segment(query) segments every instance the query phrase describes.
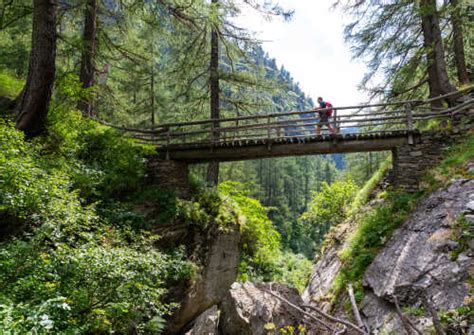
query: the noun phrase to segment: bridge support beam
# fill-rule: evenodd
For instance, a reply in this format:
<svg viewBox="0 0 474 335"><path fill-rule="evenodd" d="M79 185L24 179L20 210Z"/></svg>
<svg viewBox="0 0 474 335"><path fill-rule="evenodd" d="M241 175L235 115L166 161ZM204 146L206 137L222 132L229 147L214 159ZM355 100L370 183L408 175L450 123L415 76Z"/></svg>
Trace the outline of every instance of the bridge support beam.
<svg viewBox="0 0 474 335"><path fill-rule="evenodd" d="M188 180L188 173L189 171L187 162L181 161L168 160L160 159L156 156L151 156L148 160L147 183L153 185L160 187L161 189L175 192L177 196L183 199L187 199L191 197L191 192Z"/></svg>

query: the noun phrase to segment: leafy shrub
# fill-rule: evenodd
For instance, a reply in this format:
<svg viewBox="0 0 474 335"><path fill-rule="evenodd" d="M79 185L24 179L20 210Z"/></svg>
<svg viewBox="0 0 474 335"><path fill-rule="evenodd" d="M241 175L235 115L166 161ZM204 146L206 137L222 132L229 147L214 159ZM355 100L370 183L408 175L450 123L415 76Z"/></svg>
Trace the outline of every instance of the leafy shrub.
<svg viewBox="0 0 474 335"><path fill-rule="evenodd" d="M0 245L0 327L3 333L96 333L113 332L126 333L133 329L139 332L157 333L163 325L163 317L175 305L162 302L162 295L174 282L188 278L194 269L179 252L168 255L158 252L152 248L153 239L143 228L141 218L128 207L117 202L103 202L98 212L95 205L86 205L79 197L79 191L73 191L77 185L77 165L88 166L75 155L79 152L70 136L80 136L82 130L75 134L68 133L72 126L64 126L64 134L53 151L52 140L37 139L33 142L26 142L21 132L17 131L11 123L0 120L0 214L7 213L13 218L20 218L28 224L27 232ZM99 196L106 196L109 189L97 186ZM92 185L94 181L86 175L84 185ZM1 226L12 225L17 222L2 221ZM135 159L130 159L125 165L130 167ZM133 153L141 152L141 148L132 148ZM71 112L71 118L78 116ZM90 129L96 129L94 124Z"/></svg>
<svg viewBox="0 0 474 335"><path fill-rule="evenodd" d="M241 237L242 253L248 257L246 261L253 265L255 271L261 271L273 262L274 253L280 250L280 235L276 230L272 223L267 216L267 211L258 200L248 197L249 192L242 184L235 182L229 181L219 184L219 191L225 196L229 197L240 211L242 216L241 223Z"/></svg>
<svg viewBox="0 0 474 335"><path fill-rule="evenodd" d="M276 281L288 284L295 287L301 291L304 289L312 269L312 263L302 255L298 255L287 251L281 251L280 235L267 215L267 210L259 201L248 196L250 192L243 184L237 182L227 181L219 184L219 192L232 201L233 205L237 210L240 216L241 230L241 260L239 268L239 280L244 281L248 280L257 281Z"/></svg>
<svg viewBox="0 0 474 335"><path fill-rule="evenodd" d="M75 108L80 98L90 96L91 92L82 89L77 77L73 75L66 75L58 85L55 93L56 99L48 114L48 136L45 141L43 150L55 158L53 163L59 168L67 171L71 178L75 188L80 189L82 197L94 201L101 197L110 197L119 198L137 191L142 186L146 167L145 155L154 152L152 147L140 145L116 130L85 117Z"/></svg>
<svg viewBox="0 0 474 335"><path fill-rule="evenodd" d="M0 97L5 97L12 98L12 99L19 95L20 92L23 86L23 81L16 78L4 72L0 71Z"/></svg>
<svg viewBox="0 0 474 335"><path fill-rule="evenodd" d="M0 294L0 327L6 331L10 329L23 333L37 331L94 333L115 331L125 333L132 327L143 331L151 325L150 321L169 313L171 305L163 304L160 300L168 283L185 278L190 272L190 266L183 260L176 257L172 258L149 249L145 258L142 252L126 247L115 247L106 245L86 244L76 248L60 243L53 250L49 247L38 250L38 244L17 241L0 250L0 286L2 294Z"/></svg>
<svg viewBox="0 0 474 335"><path fill-rule="evenodd" d="M342 267L340 272L336 278L332 288L335 297L350 283L353 283L356 291L356 296L360 301L362 297L362 277L364 272L367 267L373 260L379 251L390 237L392 233L406 218L416 202L420 195L400 192L388 192L385 203L369 212L358 221L356 229L350 234L348 241L347 246L338 253L342 263Z"/></svg>
<svg viewBox="0 0 474 335"><path fill-rule="evenodd" d="M71 183L67 175L59 169L49 169L46 160L38 154L38 146L24 141L23 134L14 128L13 124L0 119L0 211L6 211L20 218L35 222L48 222L55 225L66 224L71 221L88 221L91 214L81 210L81 206L74 192L70 192Z"/></svg>
<svg viewBox="0 0 474 335"><path fill-rule="evenodd" d="M308 237L308 242L313 248L312 252L322 241L329 228L342 222L347 217L350 204L356 193L357 185L350 179L337 181L331 184L324 183L320 192L315 192L309 205L309 209L299 217Z"/></svg>

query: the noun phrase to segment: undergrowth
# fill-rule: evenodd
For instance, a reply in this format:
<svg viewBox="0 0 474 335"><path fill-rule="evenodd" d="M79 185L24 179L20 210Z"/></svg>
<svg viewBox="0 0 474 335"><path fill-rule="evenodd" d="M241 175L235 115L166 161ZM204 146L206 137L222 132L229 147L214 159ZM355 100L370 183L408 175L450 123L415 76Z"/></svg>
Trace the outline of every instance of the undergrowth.
<svg viewBox="0 0 474 335"><path fill-rule="evenodd" d="M423 187L428 190L432 190L447 185L452 179L459 178L474 178L474 169L468 170L466 163L474 159L474 132L471 131L463 142L459 144L453 145L445 152L443 161L438 165L427 173L423 181Z"/></svg>
<svg viewBox="0 0 474 335"><path fill-rule="evenodd" d="M219 184L219 192L231 201L240 218L241 236L241 258L239 268L238 281L268 282L271 281L285 283L297 288L301 292L303 291L312 269L312 262L302 255L292 253L288 251L282 251L280 242L281 236L268 217L267 210L258 200L249 197L250 191L243 184L230 181Z"/></svg>
<svg viewBox="0 0 474 335"><path fill-rule="evenodd" d="M413 208L421 194L412 194L391 191L387 193L384 203L363 216L357 223L357 228L349 235L347 246L339 252L339 256L342 263L342 267L334 282L332 289L333 297L337 297L350 282L354 285L355 293L358 302L363 298L362 277L366 268L372 261L396 228L405 220L409 213Z"/></svg>
<svg viewBox="0 0 474 335"><path fill-rule="evenodd" d="M164 327L164 318L176 305L163 300L163 295L177 282L193 277L194 267L178 247L167 254L157 251L153 246L156 239L142 214L134 209L131 202L142 189L145 167L145 156L151 149L137 144L119 133L92 120L86 119L76 110L78 85L72 77L56 87L55 100L49 112L46 135L27 141L11 122L0 118L0 330L6 334L26 334L127 333L131 331L157 333ZM2 74L0 81L2 92L18 93L19 86L5 84L10 77Z"/></svg>
<svg viewBox="0 0 474 335"><path fill-rule="evenodd" d="M24 83L23 81L12 76L4 72L0 71L0 97L7 97L11 99L17 97L20 92L22 88Z"/></svg>

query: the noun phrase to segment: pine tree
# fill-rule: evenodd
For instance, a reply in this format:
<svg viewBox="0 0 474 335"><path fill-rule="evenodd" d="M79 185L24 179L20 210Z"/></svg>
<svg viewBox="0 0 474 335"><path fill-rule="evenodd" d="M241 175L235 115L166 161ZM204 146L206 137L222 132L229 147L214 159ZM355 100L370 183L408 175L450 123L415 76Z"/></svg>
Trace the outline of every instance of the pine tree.
<svg viewBox="0 0 474 335"><path fill-rule="evenodd" d="M56 39L56 19L57 3L53 0L33 0L33 9L32 47L29 59L28 77L24 88L17 101L16 112L16 124L17 128L23 131L29 136L35 136L40 134L44 130L44 126L52 93L52 89L55 77Z"/></svg>

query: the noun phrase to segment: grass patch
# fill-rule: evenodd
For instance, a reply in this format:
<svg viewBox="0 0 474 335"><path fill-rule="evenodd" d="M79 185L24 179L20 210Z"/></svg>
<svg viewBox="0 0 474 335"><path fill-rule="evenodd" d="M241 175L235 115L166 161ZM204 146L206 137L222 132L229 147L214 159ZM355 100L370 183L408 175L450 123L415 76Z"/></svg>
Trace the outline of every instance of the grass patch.
<svg viewBox="0 0 474 335"><path fill-rule="evenodd" d="M349 216L353 215L360 207L366 203L370 195L374 189L377 185L382 179L386 173L392 166L392 160L390 155L380 166L379 168L372 176L364 185L362 189L357 193L351 205L349 212Z"/></svg>
<svg viewBox="0 0 474 335"><path fill-rule="evenodd" d="M465 162L474 159L474 133L472 130L462 143L451 146L445 154L445 157L441 163L433 169L428 172L423 181L423 186L429 190L432 190L447 184L454 178L474 178L474 172L469 172L466 168Z"/></svg>
<svg viewBox="0 0 474 335"><path fill-rule="evenodd" d="M19 95L20 92L24 84L24 81L16 78L4 72L0 72L0 97L3 97L14 98Z"/></svg>
<svg viewBox="0 0 474 335"><path fill-rule="evenodd" d="M356 229L349 237L347 246L339 252L339 256L342 262L342 268L335 280L332 289L333 297L337 297L350 282L354 285L355 295L358 301L361 301L363 297L362 282L362 277L367 267L373 260L383 246L390 237L392 233L406 218L420 196L420 194L410 194L402 192L392 192L387 193L386 200L384 204L374 209L361 218Z"/></svg>
<svg viewBox="0 0 474 335"><path fill-rule="evenodd" d="M458 243L458 247L450 253L453 260L456 260L460 254L468 249L468 242L474 238L474 228L470 222L465 218L464 214L461 214L458 218L453 228L454 234L454 238Z"/></svg>

